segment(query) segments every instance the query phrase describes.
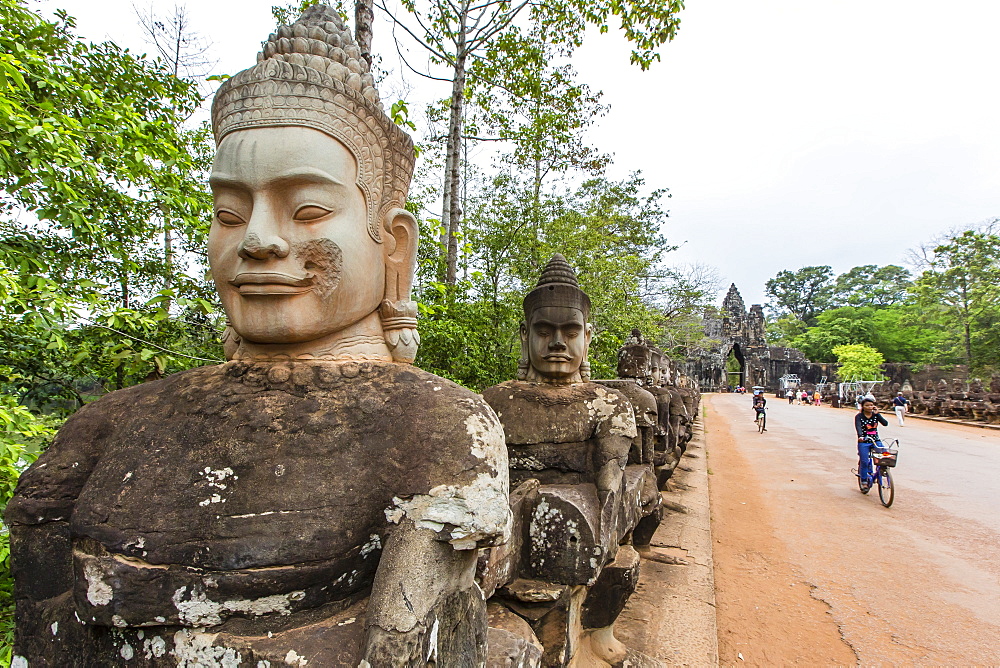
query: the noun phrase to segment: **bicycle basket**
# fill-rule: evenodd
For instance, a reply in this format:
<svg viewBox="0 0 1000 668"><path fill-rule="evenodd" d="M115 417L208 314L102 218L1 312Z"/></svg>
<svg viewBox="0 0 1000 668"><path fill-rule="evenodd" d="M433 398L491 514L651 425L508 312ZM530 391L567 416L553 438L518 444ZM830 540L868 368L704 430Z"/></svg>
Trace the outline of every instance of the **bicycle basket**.
<svg viewBox="0 0 1000 668"><path fill-rule="evenodd" d="M872 451L871 456L875 466L895 467L897 463L897 459L898 451L889 450L881 453Z"/></svg>

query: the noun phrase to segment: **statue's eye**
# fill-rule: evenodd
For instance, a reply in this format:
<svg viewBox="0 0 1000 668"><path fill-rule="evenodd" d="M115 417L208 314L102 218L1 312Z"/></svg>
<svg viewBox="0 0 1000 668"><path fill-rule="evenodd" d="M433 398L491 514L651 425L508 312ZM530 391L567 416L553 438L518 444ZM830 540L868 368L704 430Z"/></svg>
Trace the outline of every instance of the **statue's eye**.
<svg viewBox="0 0 1000 668"><path fill-rule="evenodd" d="M306 205L301 207L295 212L294 217L295 220L301 222L311 222L324 217L330 214L331 210L315 205Z"/></svg>
<svg viewBox="0 0 1000 668"><path fill-rule="evenodd" d="M242 218L231 211L221 209L216 212L216 217L219 222L224 225L228 225L232 226L245 224L245 222Z"/></svg>

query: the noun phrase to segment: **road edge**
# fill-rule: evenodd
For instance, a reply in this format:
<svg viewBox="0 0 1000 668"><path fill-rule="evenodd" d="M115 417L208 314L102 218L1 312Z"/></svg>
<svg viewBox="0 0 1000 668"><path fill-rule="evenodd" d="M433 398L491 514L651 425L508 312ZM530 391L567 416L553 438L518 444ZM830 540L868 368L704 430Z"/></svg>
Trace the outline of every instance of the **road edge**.
<svg viewBox="0 0 1000 668"><path fill-rule="evenodd" d="M651 544L657 553L678 558L679 563L670 564L643 557L637 590L619 619L617 636L627 645L670 666L717 666L719 662L708 464L704 422L704 407L701 415L694 424L693 435L679 466L671 479L670 488L661 495L665 504L666 516L654 535Z"/></svg>

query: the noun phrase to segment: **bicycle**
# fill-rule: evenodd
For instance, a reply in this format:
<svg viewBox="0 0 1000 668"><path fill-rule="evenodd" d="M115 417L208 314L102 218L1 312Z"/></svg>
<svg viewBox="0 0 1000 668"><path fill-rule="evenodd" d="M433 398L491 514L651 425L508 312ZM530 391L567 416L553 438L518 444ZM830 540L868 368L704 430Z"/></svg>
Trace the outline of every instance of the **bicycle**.
<svg viewBox="0 0 1000 668"><path fill-rule="evenodd" d="M894 486L890 469L896 466L899 442L897 438L892 440L883 442L883 449L879 451L873 449L870 453L871 468L868 472L869 484L862 477L859 470L857 475L859 488L862 493L867 495L871 488L877 485L880 501L884 507L888 508L892 505L894 498ZM866 438L864 442L873 443L874 439Z"/></svg>
<svg viewBox="0 0 1000 668"><path fill-rule="evenodd" d="M756 408L757 416L755 420L756 424L758 425L759 433L763 433L766 429L766 408Z"/></svg>

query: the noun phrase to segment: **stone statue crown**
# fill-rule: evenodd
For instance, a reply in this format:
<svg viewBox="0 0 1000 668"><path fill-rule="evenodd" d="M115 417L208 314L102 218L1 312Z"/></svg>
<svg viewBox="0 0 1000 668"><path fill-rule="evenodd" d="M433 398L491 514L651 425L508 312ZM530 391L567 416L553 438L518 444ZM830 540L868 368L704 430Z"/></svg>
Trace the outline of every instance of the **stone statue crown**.
<svg viewBox="0 0 1000 668"><path fill-rule="evenodd" d="M561 254L556 253L550 260L543 271L535 287L524 299L524 311L527 318L535 308L547 306L563 306L576 308L582 311L585 319L589 318L591 303L588 295L580 289L576 274L572 267Z"/></svg>
<svg viewBox="0 0 1000 668"><path fill-rule="evenodd" d="M380 222L390 209L404 206L415 162L412 139L386 115L380 102L368 64L338 14L326 4L310 6L293 25L281 27L267 39L255 65L226 80L216 94L212 108L212 123L217 145L229 132L256 127L300 126L313 128L332 136L347 146L357 160L359 172L358 183L367 198L369 233L376 242L382 242Z"/></svg>

